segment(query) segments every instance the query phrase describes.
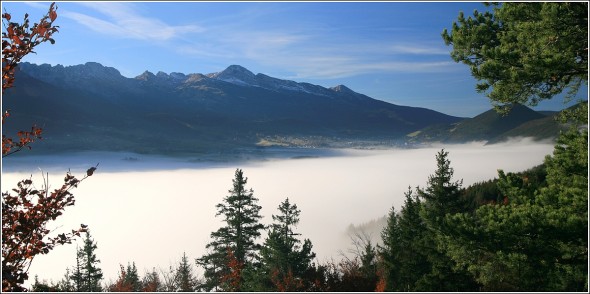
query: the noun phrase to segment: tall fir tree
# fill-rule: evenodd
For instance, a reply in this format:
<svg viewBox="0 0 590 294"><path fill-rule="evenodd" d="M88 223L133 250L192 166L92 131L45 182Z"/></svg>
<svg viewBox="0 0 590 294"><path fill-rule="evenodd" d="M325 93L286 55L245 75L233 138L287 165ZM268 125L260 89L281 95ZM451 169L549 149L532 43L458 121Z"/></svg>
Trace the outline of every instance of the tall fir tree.
<svg viewBox="0 0 590 294"><path fill-rule="evenodd" d="M418 196L424 200L422 207L423 218L430 231L439 231L444 230L444 226L443 222L444 216L448 213L455 213L465 211L466 204L461 196L462 192L462 180L452 181L454 170L450 165L450 161L448 158L448 153L443 149L436 154L437 168L433 174L429 176L426 189L417 188Z"/></svg>
<svg viewBox="0 0 590 294"><path fill-rule="evenodd" d="M220 285L221 277L229 275L232 270L229 265L230 261L227 253L231 251L237 263L242 265L246 271L253 266L255 262L259 259L258 252L261 246L255 242L259 238L264 227L260 222L261 217L260 212L261 206L257 204L258 199L254 197L254 193L252 189L246 189L247 180L241 169L237 169L228 196L224 197L223 202L216 205L217 211L216 216L223 216L226 225L211 233L212 241L205 247L210 251L197 260L197 264L204 268L204 281L202 289L209 291L214 289ZM237 291L243 290L242 287L243 277L241 276Z"/></svg>
<svg viewBox="0 0 590 294"><path fill-rule="evenodd" d="M401 243L401 235L399 223L399 213L392 207L387 217L387 222L381 234L382 244L378 247L381 258L382 267L384 268L385 284L385 290L390 291L394 291L399 288L402 283L400 281L400 251L397 245Z"/></svg>
<svg viewBox="0 0 590 294"><path fill-rule="evenodd" d="M96 242L92 239L89 231L86 231L86 234L82 248L77 248L76 267L75 265L74 271L71 277L73 281L76 292L102 292L101 282L103 275L102 271L99 266L100 261L97 257L95 253L97 246Z"/></svg>
<svg viewBox="0 0 590 294"><path fill-rule="evenodd" d="M316 254L312 252L312 244L310 240L306 239L302 242L296 237L301 234L293 232L300 220L299 216L301 211L298 209L296 204L291 204L287 197L278 207L279 215L272 215L274 223L270 225L270 230L261 250L261 260L262 264L260 280L260 285L262 288L256 290L275 291L279 290L288 291L296 291L310 288L309 282L305 276L313 265L312 262Z"/></svg>
<svg viewBox="0 0 590 294"><path fill-rule="evenodd" d="M442 240L449 235L452 229L445 222L445 215L459 213L466 210L467 204L462 196L463 191L462 180L452 182L454 170L450 165L447 152L443 149L436 154L437 168L433 174L429 176L426 189L417 188L418 196L423 200L420 212L421 218L427 230L421 242L421 247L427 258L430 265L429 269L416 283L416 291L476 291L480 287L464 267L458 267L452 259L446 255Z"/></svg>

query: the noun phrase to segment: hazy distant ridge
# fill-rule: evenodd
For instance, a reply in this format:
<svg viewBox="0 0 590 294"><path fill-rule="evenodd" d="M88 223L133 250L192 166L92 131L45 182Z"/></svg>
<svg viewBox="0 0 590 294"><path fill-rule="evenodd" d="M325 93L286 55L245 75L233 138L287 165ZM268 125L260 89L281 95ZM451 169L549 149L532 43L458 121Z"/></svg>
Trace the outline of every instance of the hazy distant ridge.
<svg viewBox="0 0 590 294"><path fill-rule="evenodd" d="M522 137L528 137L537 140L551 140L555 138L564 127L557 122L556 118L557 112L537 112L523 105L517 104L505 115L501 115L494 110L489 110L474 117L453 123L432 125L408 135L408 141L417 143L432 142L462 143L472 141L486 141L489 143L495 143L505 141L511 138Z"/></svg>
<svg viewBox="0 0 590 294"><path fill-rule="evenodd" d="M466 120L424 108L397 105L374 99L341 85L328 88L312 84L274 78L260 73L256 74L236 64L218 73L153 73L146 71L134 78L125 78L117 69L92 62L68 67L20 63L15 87L7 91L3 101L4 107L12 110L11 123L6 125L9 132L29 128L33 122L44 127L45 133L42 149L49 152L70 150L127 151L164 154L175 153L237 153L242 149L269 146L328 147L351 147L375 144L396 144L428 142L435 137L447 141L489 140L501 133L517 127L511 124L507 127L487 112L479 116L493 118L486 120L478 117ZM520 123L544 116L523 106L522 113L528 113ZM475 127L486 129L477 136L464 135ZM446 125L461 131L450 131ZM410 138L405 135L415 133Z"/></svg>
<svg viewBox="0 0 590 294"><path fill-rule="evenodd" d="M43 143L47 150L73 149L80 150L132 151L157 153L184 152L223 152L243 147L254 147L261 143L291 145L317 145L367 140L391 142L400 139L406 134L432 124L457 122L461 119L424 108L401 106L374 99L341 85L329 88L270 77L263 74L254 74L241 66L233 65L221 72L211 74L155 73L146 72L134 78L123 77L117 69L90 62L83 65L69 66L38 65L27 63L21 64L15 88L6 93L5 106L13 110L14 116L10 129L29 128L32 121L44 126L47 136Z"/></svg>

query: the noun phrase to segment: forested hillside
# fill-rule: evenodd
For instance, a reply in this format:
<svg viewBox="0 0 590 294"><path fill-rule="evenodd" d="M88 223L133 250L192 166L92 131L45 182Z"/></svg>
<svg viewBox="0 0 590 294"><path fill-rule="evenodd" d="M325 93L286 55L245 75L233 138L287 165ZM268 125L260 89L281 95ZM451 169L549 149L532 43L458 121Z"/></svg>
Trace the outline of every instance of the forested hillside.
<svg viewBox="0 0 590 294"><path fill-rule="evenodd" d="M558 120L557 114L547 115L534 111L526 106L520 104L516 104L511 106L510 110L505 113L499 113L493 109L480 114L472 118L468 118L451 124L439 124L433 125L407 135L408 141L415 143L435 142L454 143L463 143L473 141L485 141L489 144L497 143L510 140L512 138L531 138L535 140L555 140L560 132L567 129L567 126Z"/></svg>

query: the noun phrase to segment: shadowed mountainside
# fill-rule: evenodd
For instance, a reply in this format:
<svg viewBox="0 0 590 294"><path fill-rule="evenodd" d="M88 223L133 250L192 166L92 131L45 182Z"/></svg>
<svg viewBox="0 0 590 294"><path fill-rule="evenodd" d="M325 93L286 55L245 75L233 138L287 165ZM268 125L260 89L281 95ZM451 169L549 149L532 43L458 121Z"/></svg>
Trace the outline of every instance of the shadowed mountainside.
<svg viewBox="0 0 590 294"><path fill-rule="evenodd" d="M44 149L49 151L84 150L129 151L152 153L188 153L219 152L238 148L275 145L288 146L327 146L366 141L392 142L403 138L405 134L433 124L457 122L462 119L424 108L401 106L374 99L341 85L331 88L274 78L261 74L256 75L241 66L233 65L221 72L210 74L154 73L146 72L134 78L123 77L116 69L91 62L74 66L21 64L14 88L6 92L3 106L12 110L11 124L7 124L9 131L29 128L33 121L45 129Z"/></svg>

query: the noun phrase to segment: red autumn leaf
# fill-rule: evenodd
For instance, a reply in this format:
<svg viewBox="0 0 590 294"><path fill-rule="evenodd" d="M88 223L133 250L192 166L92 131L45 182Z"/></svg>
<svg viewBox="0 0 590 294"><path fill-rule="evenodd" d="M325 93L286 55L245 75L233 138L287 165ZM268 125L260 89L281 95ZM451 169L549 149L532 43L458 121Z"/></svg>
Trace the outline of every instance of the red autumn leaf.
<svg viewBox="0 0 590 294"><path fill-rule="evenodd" d="M37 30L37 33L42 36L44 36L46 32L47 31L45 27L41 26L39 26Z"/></svg>
<svg viewBox="0 0 590 294"><path fill-rule="evenodd" d="M14 35L13 37L12 35L12 40L17 44L20 46L22 44L20 38L18 36Z"/></svg>
<svg viewBox="0 0 590 294"><path fill-rule="evenodd" d="M55 10L51 10L49 13L50 18L52 22L57 18L57 14Z"/></svg>

